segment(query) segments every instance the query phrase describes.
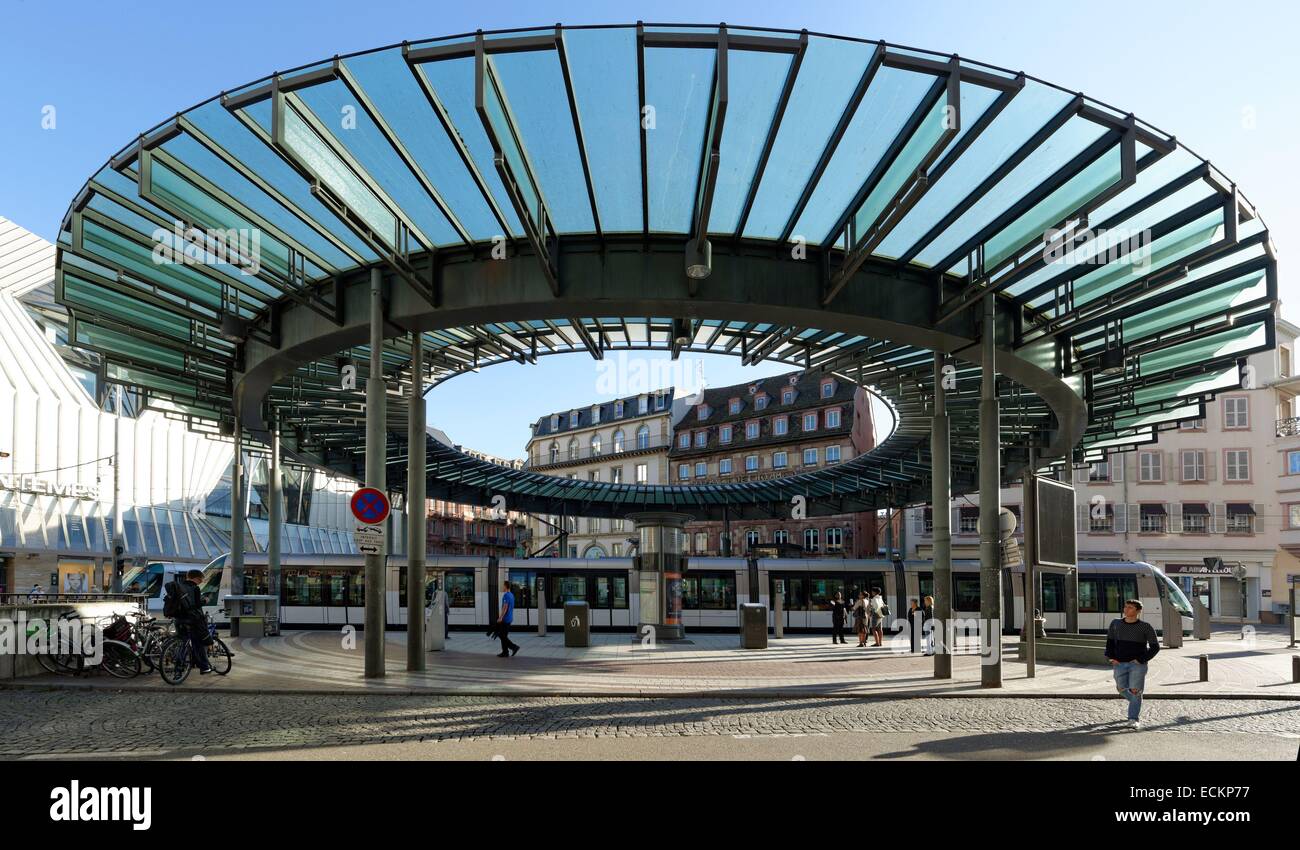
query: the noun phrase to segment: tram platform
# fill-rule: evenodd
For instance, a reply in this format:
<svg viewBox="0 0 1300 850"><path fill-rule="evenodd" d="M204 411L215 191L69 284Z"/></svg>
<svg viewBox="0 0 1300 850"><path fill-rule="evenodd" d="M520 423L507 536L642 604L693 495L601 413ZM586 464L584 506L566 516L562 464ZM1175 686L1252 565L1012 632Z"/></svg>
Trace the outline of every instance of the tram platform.
<svg viewBox="0 0 1300 850"><path fill-rule="evenodd" d="M693 634L686 641L645 646L628 634L595 634L589 648L566 648L561 632L542 637L526 632L512 635L522 648L515 658L497 658L499 644L480 633L454 632L444 652L429 653L426 672L406 671L405 632L388 632L385 678L363 679L363 634L347 636L334 631L301 631L274 637L229 640L235 653L233 672L227 677L191 675L179 688L197 691L276 693L402 693L579 696L723 696L754 697L979 696L1117 698L1109 668L1040 661L1033 679L1026 678L1025 665L1015 659L1015 638L1003 641L1003 688L981 688L979 658L972 646L954 656L952 680L934 680L932 659L911 651L905 638L894 638L881 647L833 644L826 635L800 635L771 640L766 650L740 650L735 635ZM1165 649L1151 662L1147 697L1210 697L1300 699L1300 684L1292 684L1292 658L1300 649L1290 649L1282 631L1263 628L1243 641L1236 630L1216 630L1209 641L1188 640L1181 649ZM123 680L99 675L80 679L45 675L0 683L4 687L100 688L173 690L155 675ZM1199 682L1199 656L1209 657L1210 680Z"/></svg>

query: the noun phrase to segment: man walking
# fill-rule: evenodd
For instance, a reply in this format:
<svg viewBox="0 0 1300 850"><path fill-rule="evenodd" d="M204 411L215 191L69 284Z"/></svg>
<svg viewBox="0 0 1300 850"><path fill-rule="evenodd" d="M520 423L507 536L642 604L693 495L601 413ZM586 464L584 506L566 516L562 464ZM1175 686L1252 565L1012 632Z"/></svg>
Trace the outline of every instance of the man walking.
<svg viewBox="0 0 1300 850"><path fill-rule="evenodd" d="M846 606L841 592L837 592L831 604L832 624L832 631L833 643L845 644L844 631L846 611Z"/></svg>
<svg viewBox="0 0 1300 850"><path fill-rule="evenodd" d="M1138 729L1142 725L1139 720L1148 662L1159 652L1159 645L1155 631L1151 625L1139 619L1142 605L1138 599L1129 599L1124 604L1124 617L1111 622L1108 630L1105 654L1112 666L1117 689L1129 703L1127 716L1131 728Z"/></svg>
<svg viewBox="0 0 1300 850"><path fill-rule="evenodd" d="M517 653L520 647L509 640L509 632L513 617L515 602L509 581L504 581L503 586L502 602L497 627L497 635L501 640L502 651L497 657L510 657Z"/></svg>
<svg viewBox="0 0 1300 850"><path fill-rule="evenodd" d="M188 636L191 646L192 662L202 675L212 672L206 650L208 632L199 585L203 578L202 570L193 569L171 581L165 589L164 606L164 615L173 618L178 636Z"/></svg>

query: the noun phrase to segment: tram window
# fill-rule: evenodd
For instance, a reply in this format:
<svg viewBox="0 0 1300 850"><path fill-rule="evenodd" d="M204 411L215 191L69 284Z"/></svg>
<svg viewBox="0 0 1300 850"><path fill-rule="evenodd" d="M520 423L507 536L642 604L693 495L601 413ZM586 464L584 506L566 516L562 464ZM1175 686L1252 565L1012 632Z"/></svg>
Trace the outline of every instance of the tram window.
<svg viewBox="0 0 1300 850"><path fill-rule="evenodd" d="M610 577L606 576L598 576L595 580L595 607L605 609L610 608Z"/></svg>
<svg viewBox="0 0 1300 850"><path fill-rule="evenodd" d="M626 576L616 576L612 576L613 590L612 603L611 607L615 609L625 609L629 608Z"/></svg>
<svg viewBox="0 0 1300 850"><path fill-rule="evenodd" d="M357 607L365 606L365 574L363 569L348 570L347 577L347 605Z"/></svg>
<svg viewBox="0 0 1300 850"><path fill-rule="evenodd" d="M976 576L954 576L953 581L954 590L953 595L953 609L961 611L980 611L980 578Z"/></svg>
<svg viewBox="0 0 1300 850"><path fill-rule="evenodd" d="M282 588L282 604L286 606L318 606L322 604L321 574L319 570L303 569L285 570Z"/></svg>
<svg viewBox="0 0 1300 850"><path fill-rule="evenodd" d="M694 576L688 575L682 579L682 602L683 610L697 610L699 606L698 597L698 588L699 580L698 576Z"/></svg>
<svg viewBox="0 0 1300 850"><path fill-rule="evenodd" d="M1065 576L1059 574L1045 573L1040 576L1041 588L1041 610L1045 613L1062 613L1066 610L1064 604L1065 590Z"/></svg>
<svg viewBox="0 0 1300 850"><path fill-rule="evenodd" d="M509 570L509 578L515 598L515 605L517 609L531 609L536 607L536 601L534 597L536 579L537 575L536 571Z"/></svg>
<svg viewBox="0 0 1300 850"><path fill-rule="evenodd" d="M726 574L712 575L703 574L695 578L697 585L695 599L695 607L701 610L735 610L735 576Z"/></svg>
<svg viewBox="0 0 1300 850"><path fill-rule="evenodd" d="M933 573L927 573L923 572L918 574L919 593L922 599L926 596L934 597L934 584Z"/></svg>
<svg viewBox="0 0 1300 850"><path fill-rule="evenodd" d="M806 610L805 580L803 576L797 577L784 576L785 591L783 597L783 610L789 611L798 610ZM774 583L771 587L771 595L775 595L775 586Z"/></svg>
<svg viewBox="0 0 1300 850"><path fill-rule="evenodd" d="M838 578L826 577L809 577L809 600L812 610L825 611L830 610L830 604L836 592L842 592L842 580Z"/></svg>
<svg viewBox="0 0 1300 850"><path fill-rule="evenodd" d="M347 605L346 590L348 575L342 571L335 570L327 573L325 584L325 604L332 607L342 607ZM403 591L405 586L403 581Z"/></svg>
<svg viewBox="0 0 1300 850"><path fill-rule="evenodd" d="M446 577L446 588L451 608L474 608L474 577L472 572L462 573L447 572Z"/></svg>
<svg viewBox="0 0 1300 850"><path fill-rule="evenodd" d="M1102 576L1079 576L1079 599L1078 610L1082 613L1096 613L1101 610L1100 605L1102 594Z"/></svg>
<svg viewBox="0 0 1300 850"><path fill-rule="evenodd" d="M562 607L565 602L572 601L587 602L587 577L583 575L556 575L551 577L550 588L557 607Z"/></svg>
<svg viewBox="0 0 1300 850"><path fill-rule="evenodd" d="M1135 575L1113 575L1104 577L1104 586L1105 592L1104 599L1105 607L1101 610L1108 612L1121 613L1123 609L1123 604L1127 599L1136 598L1137 591Z"/></svg>

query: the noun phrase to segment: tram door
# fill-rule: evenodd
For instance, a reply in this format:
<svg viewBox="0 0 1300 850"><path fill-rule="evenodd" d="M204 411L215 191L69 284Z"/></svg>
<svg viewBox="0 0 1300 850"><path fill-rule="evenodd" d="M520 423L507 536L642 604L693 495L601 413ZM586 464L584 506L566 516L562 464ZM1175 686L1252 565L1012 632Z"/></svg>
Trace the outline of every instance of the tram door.
<svg viewBox="0 0 1300 850"><path fill-rule="evenodd" d="M807 581L805 575L777 574L770 577L769 592L769 599L774 600L776 596L775 583L778 579L784 582L784 594L782 598L784 628L803 629L809 628L809 620L807 600Z"/></svg>

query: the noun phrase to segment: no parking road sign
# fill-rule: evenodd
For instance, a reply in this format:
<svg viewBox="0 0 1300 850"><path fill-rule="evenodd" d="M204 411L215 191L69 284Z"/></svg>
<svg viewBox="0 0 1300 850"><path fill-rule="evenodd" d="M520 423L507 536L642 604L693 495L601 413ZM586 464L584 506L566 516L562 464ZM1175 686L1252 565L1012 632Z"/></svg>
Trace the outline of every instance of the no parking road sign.
<svg viewBox="0 0 1300 850"><path fill-rule="evenodd" d="M372 525L381 524L388 518L390 510L389 500L383 492L377 489L368 487L357 490L351 498L351 509L354 516L359 522Z"/></svg>

